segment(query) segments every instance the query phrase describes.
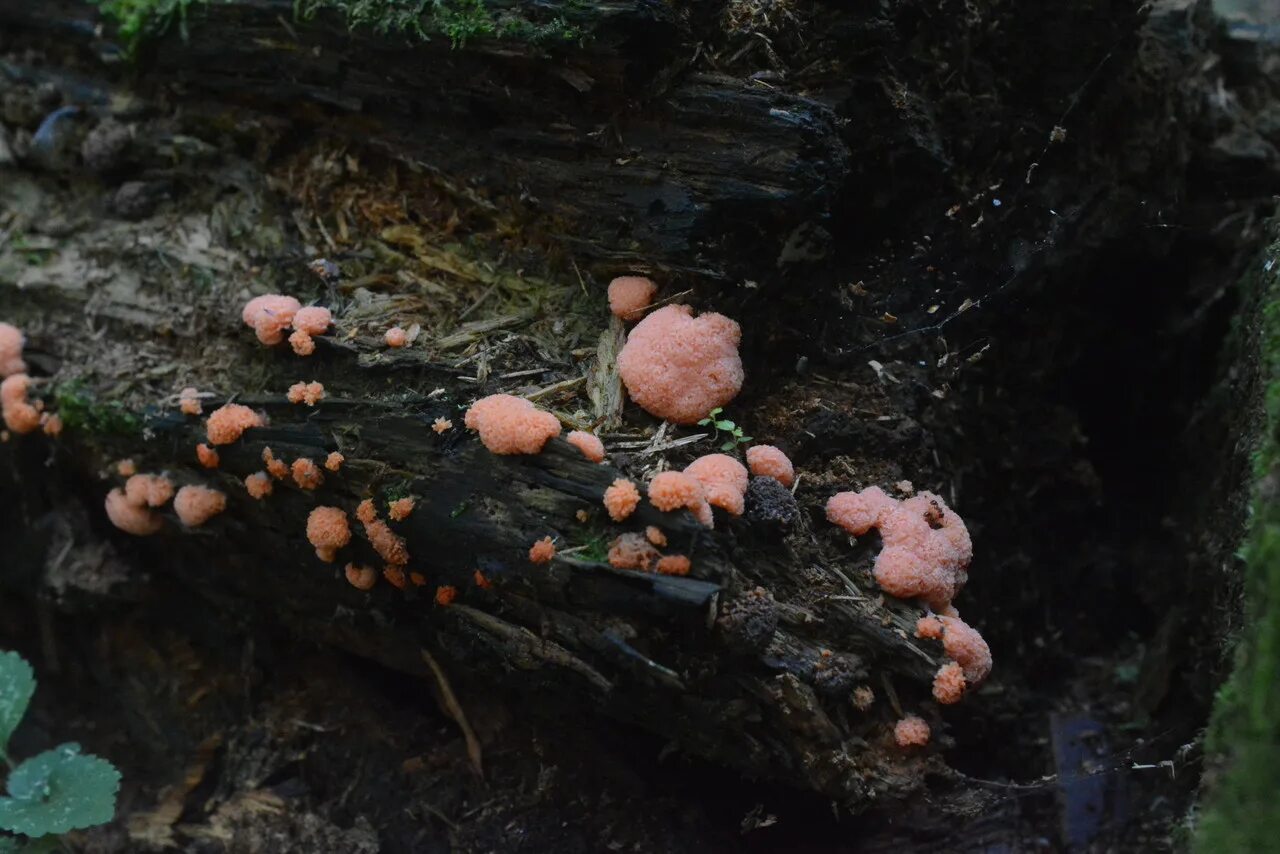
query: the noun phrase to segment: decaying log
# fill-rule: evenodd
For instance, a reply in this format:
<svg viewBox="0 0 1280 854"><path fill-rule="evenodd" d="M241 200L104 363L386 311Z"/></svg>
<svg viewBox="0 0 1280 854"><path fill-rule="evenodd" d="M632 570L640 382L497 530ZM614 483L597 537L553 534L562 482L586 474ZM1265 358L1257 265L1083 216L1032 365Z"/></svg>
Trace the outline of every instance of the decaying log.
<svg viewBox="0 0 1280 854"><path fill-rule="evenodd" d="M952 416L946 384L987 349L981 320L969 350L919 343L1011 283L1146 225L1125 202L1178 197L1191 153L1165 117L1190 115L1193 99L1172 94L1197 54L1176 44L1190 17L1169 8L1134 49L1140 22L1104 8L1107 33L1088 41L1089 61L1041 103L1021 90L949 101L950 70L920 71L938 49L978 89L1003 48L970 55L981 26L950 44L957 9L933 19L910 3L880 14L833 3L812 4L822 32L853 47L815 49L810 65L753 74L709 69L695 60L713 28L671 3L572 3L593 38L573 50L492 40L455 51L445 39L418 44L357 29L330 15L296 24L288 0L233 0L199 9L189 42L174 33L146 46L136 71L101 61L120 52L84 3L0 1L0 21L58 62L24 62L12 43L0 76L7 93L1 198L7 240L20 231L34 263L0 269L0 315L27 330L38 395L85 410L59 441L24 436L0 446L0 537L38 551L60 505L72 500L95 527L62 535L84 548L107 539L122 554L110 582L54 584L64 608L169 608L175 586L210 604L198 619L270 624L428 679L422 648L439 655L456 679L503 686L548 717L599 714L636 723L713 762L823 793L854 809L919 788L925 770L947 772L937 755L888 750L888 719L926 706L940 649L913 636L918 609L882 598L867 574L874 544L850 542L823 523L817 491L800 504L754 489L742 520L717 514L715 530L648 508L621 526L606 519L599 498L613 478L648 473L664 433L624 436L610 464L590 465L560 439L536 457L494 457L460 426L467 403L489 390L528 394L572 424L619 430L623 406L613 362L623 331L606 325L597 286L622 269L654 270L748 324L749 406L806 409L809 421L784 428L799 457L865 456L822 482L823 491L909 477L937 489L949 481L931 426ZM416 495L415 513L396 525L427 585L356 591L342 578L341 563L377 560L360 534L336 566L318 562L303 533L310 508ZM135 542L107 528L100 505L121 459L225 490L230 508L203 528L186 530L169 514L163 533ZM338 327L308 362L259 348L237 317L245 296L286 289L337 307ZM160 399L187 384L266 411L271 423L224 450L216 473L194 464L203 426ZM330 163L353 186L366 176L374 151L422 182L394 186L403 207L350 222L318 204ZM599 558L612 537L656 523L695 567L686 578L614 570ZM285 460L342 451L347 463L314 493L281 484L268 501L251 501L239 481L259 468L265 446ZM422 317L427 344L388 354L378 334L399 312ZM121 155L99 170L83 152L87 131L129 124ZM1117 113L1133 121L1147 168L1098 143ZM0 573L0 584L30 597L53 583L44 555L23 555L43 572ZM299 378L324 380L330 396L313 410L287 404L281 391ZM335 257L348 278L317 283L306 266L320 252ZM1072 150L1054 121L1087 94L1095 111L1071 127ZM528 546L549 534L562 552L549 567L529 563ZM864 245L860 225L893 214L893 230ZM1099 94L1090 89L1108 62L1128 78ZM864 686L877 696L876 714L866 716L851 699ZM569 315L580 299L599 315L582 330ZM40 98L48 89L81 112L59 114ZM871 377L855 402L825 403ZM495 244L458 249L454 230ZM461 591L447 608L433 601L442 584ZM1128 108L1133 91L1151 93L1155 106ZM1168 77L1142 88L1148 60ZM440 436L429 427L441 416L457 425ZM943 109L962 131L941 131Z"/></svg>
<svg viewBox="0 0 1280 854"><path fill-rule="evenodd" d="M408 672L425 675L418 648L440 648L474 676L518 686L558 707L596 708L669 736L686 749L754 775L780 778L856 805L867 797L859 767L869 732L849 701L854 688L888 679L927 687L939 663L939 651L913 638L914 619L907 610L886 609L839 569L798 566L787 541L813 537L804 523L784 539L722 514L709 532L685 512L664 514L645 504L625 525L610 524L600 502L605 488L622 473L609 464L592 464L559 438L537 457L493 456L459 428L438 436L429 426L439 416L462 422L456 405L407 398L394 404L331 398L305 414L281 398L240 397L238 401L266 411L272 424L221 450L222 465L212 478L195 466L191 448L204 439L201 421L159 412L143 420L144 441L103 440L97 459L128 455L183 481L217 486L229 495L229 511L201 528L187 530L171 515L163 533L137 543L147 565L158 566L220 608L286 623L303 635L338 645ZM414 513L395 528L407 541L413 568L427 576L428 586L400 591L385 583L366 595L347 585L339 568L318 562L305 538L304 519L319 504L353 507L363 496L385 494L388 488L418 497ZM567 544L602 540L658 524L669 537L669 551L692 556L696 577L676 577L614 569L598 558L579 558ZM282 483L269 500L249 499L239 481L260 468L265 446L283 459L322 458L334 449L346 455L344 466L313 494ZM38 439L9 443L6 491L19 495L39 464ZM547 567L529 563L528 547L542 535L554 536L569 553ZM374 550L359 536L341 559L380 566ZM438 608L431 594L442 584L462 590L457 604ZM146 599L147 580L139 577L112 595ZM493 583L490 590L475 586L477 568Z"/></svg>
<svg viewBox="0 0 1280 854"><path fill-rule="evenodd" d="M30 217L73 217L57 246L58 262L17 271L17 286L0 291L0 313L29 332L28 356L37 377L58 377L43 392L66 403L69 378L90 378L82 416L55 447L54 466L105 532L101 508L114 460L129 456L143 469L218 487L229 496L229 510L204 527L186 531L171 515L162 534L129 545L138 566L163 567L165 579L135 574L108 595L163 609L169 583L197 592L219 612L255 623L272 622L412 674L429 676L419 650L438 649L456 675L534 697L541 715L577 715L588 709L642 725L690 751L746 773L821 791L855 808L919 786L921 775L876 773L886 735L883 719L862 714L850 701L855 687L893 694L892 683L925 698L940 655L934 643L914 640L914 611L882 599L865 578L871 551L829 554L788 494L772 509L754 501L742 521L723 516L709 532L685 514L660 514L647 505L623 526L609 523L600 502L604 490L622 471L589 463L560 439L535 457L494 457L462 428L462 412L479 393L491 337L515 333L540 320L537 311L502 312L467 321L426 346L388 353L371 330L392 304L363 302L346 280L323 284L321 292L342 305L338 329L309 360L260 348L238 319L237 284L283 228L272 221L256 235L214 232L211 246L190 237L204 226L203 213L173 222L145 214L137 223L75 220L76 183L65 193L53 170L16 175L9 192L42 200ZM353 509L361 498L416 495L415 513L396 525L427 584L400 591L383 582L368 595L347 585L340 566L348 560L381 566L362 537L332 566L318 562L305 538L305 518L317 503ZM268 206L262 174L237 158L176 136L163 118L157 139L141 130L132 144L142 177L182 187L191 209L221 211L227 185L246 195L236 210ZM206 411L229 398L265 411L271 423L221 451L221 468L211 473L196 467L193 447L204 438L202 422L137 395L152 382L113 396L101 382L130 385L140 359L161 377L176 372L203 388L276 390L274 396L241 392L205 400ZM597 360L584 369L532 362L543 389L502 384L554 408L586 389L594 425L615 423L622 403L612 362L622 330L598 320ZM687 554L696 568L689 578L615 570L601 559L612 537L650 524L663 527L672 553ZM261 468L265 446L286 461L341 451L347 462L313 494L283 484L263 503L248 498L241 480ZM40 477L42 439L20 438L0 447L7 467L1 492L21 497L24 523L41 516L45 496L26 489ZM484 267L402 229L382 236L407 245L427 268L472 281L484 293L507 282ZM150 264L152 255L227 281L186 305L184 276L169 280ZM304 372L328 385L329 395L315 410L290 405L279 392ZM276 274L281 289L316 289L316 280L296 253ZM529 563L528 547L547 534L556 537L563 554L549 568ZM59 78L47 68L9 67L18 88ZM92 417L95 407L110 412L120 399L139 410L140 423ZM620 460L639 471L660 457L623 441ZM449 608L434 605L435 588L448 584L462 592ZM695 255L687 244L657 257L675 266ZM174 168L165 163L180 144L192 159ZM441 435L430 427L441 416L458 425ZM631 444L663 448L663 432ZM118 356L114 381L97 371ZM697 156L713 156L722 147L712 139ZM494 584L490 590L475 585L477 569ZM571 198L590 199L589 180ZM121 256L115 245L147 247ZM97 101L119 100L104 86Z"/></svg>

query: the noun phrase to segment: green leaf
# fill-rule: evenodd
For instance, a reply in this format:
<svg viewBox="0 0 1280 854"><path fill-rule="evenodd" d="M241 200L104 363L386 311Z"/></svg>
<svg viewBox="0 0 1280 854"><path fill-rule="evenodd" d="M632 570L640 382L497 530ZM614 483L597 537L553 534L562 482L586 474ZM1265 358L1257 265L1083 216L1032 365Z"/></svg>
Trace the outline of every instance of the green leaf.
<svg viewBox="0 0 1280 854"><path fill-rule="evenodd" d="M17 837L7 836L0 836L0 854L51 854L59 849L59 837L50 835L42 837L21 839Z"/></svg>
<svg viewBox="0 0 1280 854"><path fill-rule="evenodd" d="M730 451L734 449L735 443L731 440L725 442L720 446L720 450L724 452Z"/></svg>
<svg viewBox="0 0 1280 854"><path fill-rule="evenodd" d="M107 760L88 754L81 754L79 744L68 743L30 758L13 770L8 781L9 798L0 798L0 828L30 836L41 836L52 833L59 834L108 822L114 817L116 797L121 778L116 768Z"/></svg>
<svg viewBox="0 0 1280 854"><path fill-rule="evenodd" d="M35 689L36 684L32 667L16 652L6 651L0 653L0 752L5 751L10 737L19 724L25 713Z"/></svg>
<svg viewBox="0 0 1280 854"><path fill-rule="evenodd" d="M732 431L736 426L735 422L728 420L724 420L722 421L717 421L716 424L717 428L727 431Z"/></svg>
<svg viewBox="0 0 1280 854"><path fill-rule="evenodd" d="M745 443L753 441L753 437L739 435L736 440L741 443Z"/></svg>

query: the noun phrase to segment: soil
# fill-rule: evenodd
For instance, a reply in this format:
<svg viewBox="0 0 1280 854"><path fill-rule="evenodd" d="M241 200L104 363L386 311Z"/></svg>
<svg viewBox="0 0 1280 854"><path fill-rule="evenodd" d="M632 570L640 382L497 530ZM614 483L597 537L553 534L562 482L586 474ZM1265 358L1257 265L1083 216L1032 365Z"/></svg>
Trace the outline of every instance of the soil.
<svg viewBox="0 0 1280 854"><path fill-rule="evenodd" d="M644 728L582 709L571 724L507 684L447 669L484 752L480 774L435 685L306 638L225 602L207 602L155 553L114 536L94 511L101 478L77 461L109 464L118 442L35 458L0 447L0 496L26 492L21 512L0 524L9 552L5 586L45 572L53 584L38 597L0 598L0 644L32 659L41 688L10 753L21 755L73 739L120 765L125 781L116 823L72 837L78 850L299 851L1177 850L1196 793L1203 728L1240 606L1231 557L1240 536L1250 405L1223 401L1218 390L1240 365L1222 361L1237 300L1232 288L1261 237L1265 191L1222 192L1255 174L1229 156L1200 159L1177 181L1179 222L1107 213L1061 225L1017 189L1017 159L963 204L964 213L926 220L904 202L892 237L876 250L851 239L813 262L813 290L715 285L690 277L688 298L741 320L750 382L734 408L752 436L787 447L797 468L802 532L784 535L792 566L838 565L875 597L867 571L878 544L854 544L822 520L822 504L835 490L906 481L937 492L963 515L974 537L976 563L957 607L991 644L997 668L979 692L938 715L934 741L942 760L881 771L912 778L856 816L827 797L740 775L688 754ZM588 399L578 365L605 332L600 269L549 252L521 213L369 145L304 135L250 106L196 109L161 98L112 118L132 129L126 146L100 117L69 130L76 149L94 129L93 172L41 163L0 164L0 313L26 329L37 374L83 385L131 410L154 405L184 385L257 393L292 370L235 329L244 296L269 289L309 294L343 307L343 333L311 367L333 395L355 400L426 396L445 375L553 391L544 403L568 423L609 424L608 443L650 443L654 425L639 411ZM31 136L49 110L35 79L8 78L4 91L8 134ZM705 440L652 456L634 447L619 462L638 476L661 463L674 468L711 449ZM871 678L883 720L926 701L926 690ZM377 344L389 315L436 344L387 356ZM84 59L0 43L15 68L76 68ZM857 233L869 215L850 203L823 226L828 234ZM317 278L307 263L322 254L342 268L340 280ZM997 200L1010 214L978 238L972 230ZM761 22L785 49L790 17ZM799 570L786 598L799 597L812 579ZM112 582L143 575L146 596Z"/></svg>

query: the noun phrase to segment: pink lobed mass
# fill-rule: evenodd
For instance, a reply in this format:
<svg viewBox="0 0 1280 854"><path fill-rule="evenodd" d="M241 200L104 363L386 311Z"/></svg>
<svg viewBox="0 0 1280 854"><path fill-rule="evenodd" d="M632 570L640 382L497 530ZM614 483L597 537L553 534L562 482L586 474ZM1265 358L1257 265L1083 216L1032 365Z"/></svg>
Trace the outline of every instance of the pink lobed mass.
<svg viewBox="0 0 1280 854"><path fill-rule="evenodd" d="M203 410L198 391L195 387L187 387L181 390L179 397L179 404L180 410L183 414L197 416L202 414Z"/></svg>
<svg viewBox="0 0 1280 854"><path fill-rule="evenodd" d="M550 535L535 542L531 547L529 551L529 559L532 563L539 564L549 563L554 557L556 553L556 548Z"/></svg>
<svg viewBox="0 0 1280 854"><path fill-rule="evenodd" d="M608 297L611 313L629 323L641 319L645 310L652 302L658 290L657 285L647 277L633 276L624 276L613 279L608 286Z"/></svg>
<svg viewBox="0 0 1280 854"><path fill-rule="evenodd" d="M180 488L174 498L174 509L182 523L188 527L197 527L202 525L214 516L224 512L226 505L226 496L220 491L197 485L188 485Z"/></svg>
<svg viewBox="0 0 1280 854"><path fill-rule="evenodd" d="M921 718L915 715L907 715L896 723L894 729L895 742L901 747L916 746L924 746L929 742L931 731L929 725Z"/></svg>
<svg viewBox="0 0 1280 854"><path fill-rule="evenodd" d="M744 510L744 498L749 479L748 471L738 460L725 454L716 453L700 457L684 469L684 473L696 479L702 486L708 503L721 508L733 515L741 515Z"/></svg>
<svg viewBox="0 0 1280 854"><path fill-rule="evenodd" d="M272 317L277 320L286 328L293 322L294 315L301 307L300 301L290 296L275 294L270 294L251 298L242 309L242 319L246 326L253 328L264 314Z"/></svg>
<svg viewBox="0 0 1280 854"><path fill-rule="evenodd" d="M271 495L273 491L273 482L269 475L265 472L260 471L247 476L244 481L246 489L249 495L256 500L260 500L267 496Z"/></svg>
<svg viewBox="0 0 1280 854"><path fill-rule="evenodd" d="M634 483L628 480L620 478L614 481L606 490L603 497L603 502L612 520L616 522L623 521L633 513L640 501L640 494Z"/></svg>
<svg viewBox="0 0 1280 854"><path fill-rule="evenodd" d="M315 350L315 344L311 335L303 330L299 329L294 331L289 337L289 343L295 354L301 356L309 356L313 354Z"/></svg>
<svg viewBox="0 0 1280 854"><path fill-rule="evenodd" d="M959 617L945 616L937 617L943 628L942 637L944 652L962 668L967 685L974 686L981 684L989 675L993 665L993 658L989 647L978 631L966 624Z"/></svg>
<svg viewBox="0 0 1280 854"><path fill-rule="evenodd" d="M309 383L301 382L295 383L288 389L286 397L291 404L303 404L312 407L325 398L325 390L323 384L314 381Z"/></svg>
<svg viewBox="0 0 1280 854"><path fill-rule="evenodd" d="M364 523L365 533L374 549L385 562L393 566L400 567L408 565L410 558L405 541L393 532L385 522L375 518L371 521Z"/></svg>
<svg viewBox="0 0 1280 854"><path fill-rule="evenodd" d="M408 334L404 329L398 326L393 326L384 333L384 341L386 345L392 348L403 348L408 342Z"/></svg>
<svg viewBox="0 0 1280 854"><path fill-rule="evenodd" d="M689 574L691 567L691 562L689 558L683 555L668 555L659 559L656 566L656 572L665 575L674 575L683 576Z"/></svg>
<svg viewBox="0 0 1280 854"><path fill-rule="evenodd" d="M27 367L22 358L25 341L22 332L16 327L8 323L0 322L0 378L26 372Z"/></svg>
<svg viewBox="0 0 1280 854"><path fill-rule="evenodd" d="M694 318L692 308L686 305L668 305L652 313L639 322L631 332L617 360L618 370L631 398L650 414L680 424L692 424L705 417L714 409L730 402L740 391L745 378L738 350L742 331L737 323L718 313L706 313Z"/></svg>
<svg viewBox="0 0 1280 854"><path fill-rule="evenodd" d="M891 498L876 486L860 492L842 492L831 497L826 506L827 518L851 534L861 536L874 527L880 530L884 546L876 560L874 572L877 582L886 593L904 599L921 598L935 611L943 611L967 581L967 568L972 556L972 544L963 522L936 494L923 492L902 501Z"/></svg>
<svg viewBox="0 0 1280 854"><path fill-rule="evenodd" d="M137 506L160 507L167 503L174 495L174 487L172 482L162 475L136 474L129 477L125 483L124 492L129 502Z"/></svg>
<svg viewBox="0 0 1280 854"><path fill-rule="evenodd" d="M577 449L588 460L595 463L603 463L605 456L605 449L601 440L592 434L575 430L566 435L566 441Z"/></svg>
<svg viewBox="0 0 1280 854"><path fill-rule="evenodd" d="M961 665L954 662L949 662L941 667L935 675L932 690L935 700L943 704L955 704L962 698L966 688L966 683Z"/></svg>
<svg viewBox="0 0 1280 854"><path fill-rule="evenodd" d="M407 518L411 514L415 507L416 502L414 497L410 496L391 501L389 505L388 516L394 521L402 521Z"/></svg>
<svg viewBox="0 0 1280 854"><path fill-rule="evenodd" d="M538 454L547 441L560 433L560 423L554 415L538 409L527 399L505 394L494 394L476 401L466 413L464 421L468 428L478 431L482 442L490 452L501 455L526 454Z"/></svg>
<svg viewBox="0 0 1280 854"><path fill-rule="evenodd" d="M789 488L794 484L795 476L794 468L788 457L777 447L770 445L755 445L746 451L747 462L753 475L771 477L779 481L784 486Z"/></svg>
<svg viewBox="0 0 1280 854"><path fill-rule="evenodd" d="M25 434L33 432L41 426L41 416L40 409L28 401L27 397L31 381L26 373L15 373L5 378L0 384L0 413L7 428L15 434Z"/></svg>
<svg viewBox="0 0 1280 854"><path fill-rule="evenodd" d="M283 340L283 332L290 327L301 304L295 298L283 295L273 294L252 298L242 309L242 319L246 325L254 329L259 341L265 345L272 346Z"/></svg>
<svg viewBox="0 0 1280 854"><path fill-rule="evenodd" d="M213 411L208 418L206 427L207 437L211 445L226 445L237 441L248 428L265 426L262 417L248 407L240 404L229 403Z"/></svg>
<svg viewBox="0 0 1280 854"><path fill-rule="evenodd" d="M683 472L668 471L660 473L650 482L648 493L651 503L660 510L669 511L685 508L690 510L698 521L706 527L713 527L714 522L705 491L698 480Z"/></svg>
<svg viewBox="0 0 1280 854"><path fill-rule="evenodd" d="M107 495L104 504L108 518L115 527L127 533L137 536L147 536L158 532L162 526L163 521L160 516L142 505L132 502L120 488L114 488Z"/></svg>
<svg viewBox="0 0 1280 854"><path fill-rule="evenodd" d="M352 537L347 514L339 508L328 506L318 506L311 511L307 518L306 532L308 540L315 549L317 555L322 561L331 562L335 559L337 550L347 545Z"/></svg>
<svg viewBox="0 0 1280 854"><path fill-rule="evenodd" d="M608 556L609 563L615 568L648 571L660 560L661 556L657 549L642 535L637 533L624 533L616 538L610 545Z"/></svg>
<svg viewBox="0 0 1280 854"><path fill-rule="evenodd" d="M306 490L314 490L323 484L324 477L319 467L311 459L303 457L294 461L290 468L291 474L295 484L300 488Z"/></svg>
<svg viewBox="0 0 1280 854"><path fill-rule="evenodd" d="M316 306L309 306L298 310L293 317L293 325L295 329L312 336L324 335L332 324L332 314L328 308Z"/></svg>

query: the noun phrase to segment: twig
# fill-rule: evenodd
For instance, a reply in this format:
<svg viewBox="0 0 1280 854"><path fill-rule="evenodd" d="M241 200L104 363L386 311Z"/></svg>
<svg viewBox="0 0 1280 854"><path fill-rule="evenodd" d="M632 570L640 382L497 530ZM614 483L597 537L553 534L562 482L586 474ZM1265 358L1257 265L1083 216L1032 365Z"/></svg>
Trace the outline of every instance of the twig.
<svg viewBox="0 0 1280 854"><path fill-rule="evenodd" d="M483 778L482 748L458 700L444 671L427 649L421 648L421 657L432 670L441 693L442 700L449 714L462 730L467 748L467 752L473 769L479 777Z"/></svg>
<svg viewBox="0 0 1280 854"><path fill-rule="evenodd" d="M558 382L528 394L526 398L530 400L535 400L574 388L586 382L586 376L580 376Z"/></svg>
<svg viewBox="0 0 1280 854"><path fill-rule="evenodd" d="M496 282L482 293L480 297L459 315L459 322L463 321L484 303L487 299L498 287Z"/></svg>
<svg viewBox="0 0 1280 854"><path fill-rule="evenodd" d="M446 816L442 811L430 804L425 802L420 802L419 806L426 811L447 825L452 830L456 832L459 828L458 824Z"/></svg>

